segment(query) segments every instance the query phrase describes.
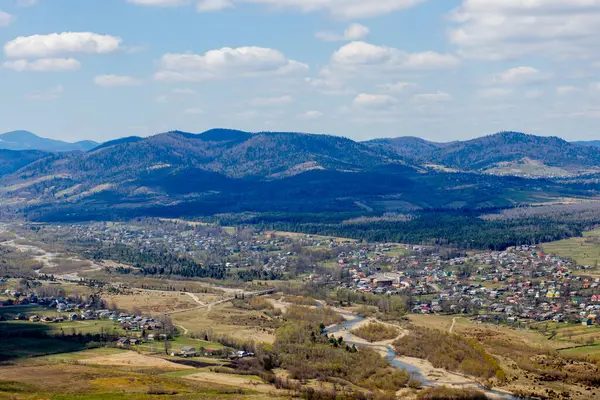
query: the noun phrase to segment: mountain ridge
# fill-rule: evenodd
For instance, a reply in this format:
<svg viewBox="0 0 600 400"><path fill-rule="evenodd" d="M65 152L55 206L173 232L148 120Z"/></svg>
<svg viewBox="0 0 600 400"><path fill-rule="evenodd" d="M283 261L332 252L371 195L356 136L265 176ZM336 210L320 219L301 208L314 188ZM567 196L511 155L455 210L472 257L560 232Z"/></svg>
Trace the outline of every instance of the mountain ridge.
<svg viewBox="0 0 600 400"><path fill-rule="evenodd" d="M31 132L23 130L17 130L0 134L0 149L11 150L34 150L54 152L87 151L99 145L97 142L85 140L72 143L58 140L41 137Z"/></svg>
<svg viewBox="0 0 600 400"><path fill-rule="evenodd" d="M509 207L519 203L547 201L535 188L540 185L553 188L547 191L565 197L584 194L589 188L565 189L563 183L528 178L572 176L580 171L590 172L600 165L600 149L575 145L560 139L506 132L467 141L437 144L417 138L384 139L361 142L338 136L285 132L250 132L216 129L200 134L178 131L165 132L145 138L128 137L105 143L85 152L40 153L18 160L19 152L5 156L15 158L14 167L6 169L0 179L0 197L10 204L18 204L36 215L49 216L111 214L130 215L141 210L151 215L202 214L253 211L309 212L339 209L352 212L366 208L388 212L419 209ZM524 176L528 179L514 178L510 176Z"/></svg>

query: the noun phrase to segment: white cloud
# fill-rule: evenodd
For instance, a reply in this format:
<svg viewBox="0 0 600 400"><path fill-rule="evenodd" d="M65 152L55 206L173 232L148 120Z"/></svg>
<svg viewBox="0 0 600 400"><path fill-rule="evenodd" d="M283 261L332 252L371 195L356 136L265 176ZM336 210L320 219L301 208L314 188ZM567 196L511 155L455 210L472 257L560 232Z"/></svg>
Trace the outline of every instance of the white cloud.
<svg viewBox="0 0 600 400"><path fill-rule="evenodd" d="M337 71L359 72L360 71L370 70L375 73L387 72L388 73L396 73L402 70L416 70L453 68L460 64L460 60L455 56L448 54L442 54L433 52L411 53L395 48L375 45L360 41L356 41L348 44L342 47L332 55L329 68L330 72Z"/></svg>
<svg viewBox="0 0 600 400"><path fill-rule="evenodd" d="M452 96L450 94L443 92L439 91L435 93L429 93L417 94L412 98L417 102L429 102L433 103L442 102L447 102L452 100Z"/></svg>
<svg viewBox="0 0 600 400"><path fill-rule="evenodd" d="M244 3L252 3L265 5L277 10L281 10L290 9L308 13L309 12L325 11L336 17L350 19L365 18L388 14L394 12L410 8L420 4L428 0L235 0L235 2ZM130 3L144 6L169 7L185 6L191 4L193 0L126 0ZM202 0L200 4L209 3L206 10L198 10L201 11L214 11L233 6L234 0ZM229 2L230 6L219 8L218 4L224 4Z"/></svg>
<svg viewBox="0 0 600 400"><path fill-rule="evenodd" d="M595 82L590 85L590 88L594 91L600 92L600 82Z"/></svg>
<svg viewBox="0 0 600 400"><path fill-rule="evenodd" d="M542 90L538 89L533 89L525 92L525 97L529 99L536 99L541 97L544 93Z"/></svg>
<svg viewBox="0 0 600 400"><path fill-rule="evenodd" d="M309 78L304 78L310 87L318 91L323 94L330 95L343 95L353 93L348 89L346 89L341 81L333 79Z"/></svg>
<svg viewBox="0 0 600 400"><path fill-rule="evenodd" d="M412 7L422 3L427 0L245 0L248 2L267 5L276 8L290 8L299 10L304 12L327 11L335 17L352 19L359 18L364 18L387 14Z"/></svg>
<svg viewBox="0 0 600 400"><path fill-rule="evenodd" d="M176 88L171 90L171 93L175 94L186 95L196 94L196 91L193 90L189 88Z"/></svg>
<svg viewBox="0 0 600 400"><path fill-rule="evenodd" d="M255 106L261 107L278 106L282 106L290 104L295 100L290 96L286 95L280 97L258 98L254 99L249 102L250 105Z"/></svg>
<svg viewBox="0 0 600 400"><path fill-rule="evenodd" d="M38 4L38 0L18 0L17 5L20 7L31 7Z"/></svg>
<svg viewBox="0 0 600 400"><path fill-rule="evenodd" d="M317 32L315 36L319 39L327 42L348 41L363 40L368 36L370 32L369 28L357 23L355 23L348 26L342 35L333 32L325 31Z"/></svg>
<svg viewBox="0 0 600 400"><path fill-rule="evenodd" d="M353 101L353 106L362 108L379 109L389 108L397 103L397 99L391 96L387 95L375 94L370 94L362 93L357 95Z"/></svg>
<svg viewBox="0 0 600 400"><path fill-rule="evenodd" d="M26 71L43 72L73 71L81 69L81 64L78 60L71 58L45 58L32 61L22 59L11 61L7 61L2 64L3 68L9 69L20 72Z"/></svg>
<svg viewBox="0 0 600 400"><path fill-rule="evenodd" d="M12 15L8 13L1 10L0 11L0 27L5 27L9 25L14 21L15 17Z"/></svg>
<svg viewBox="0 0 600 400"><path fill-rule="evenodd" d="M300 115L301 118L310 119L317 119L323 116L323 113L319 111L315 110L310 110Z"/></svg>
<svg viewBox="0 0 600 400"><path fill-rule="evenodd" d="M109 74L111 75L106 75L96 76L93 80L96 85L101 86L109 87L126 86L133 86L140 85L142 82L135 78L130 76L125 76L115 75Z"/></svg>
<svg viewBox="0 0 600 400"><path fill-rule="evenodd" d="M155 79L163 81L188 81L195 82L232 77L252 77L270 75L282 75L306 71L309 69L308 65L292 60L287 59L281 52L270 48L250 47L230 48L226 47L218 50L211 50L202 55L189 53L179 54L165 54L161 60L161 70L155 74Z"/></svg>
<svg viewBox="0 0 600 400"><path fill-rule="evenodd" d="M202 109L198 108L189 108L184 110L184 113L190 115L199 115L204 114L204 111Z"/></svg>
<svg viewBox="0 0 600 400"><path fill-rule="evenodd" d="M211 12L220 11L225 9L234 8L233 3L228 0L203 0L198 3L196 8L198 12Z"/></svg>
<svg viewBox="0 0 600 400"><path fill-rule="evenodd" d="M104 35L88 32L64 32L44 35L36 35L24 37L19 37L5 44L4 49L5 54L11 58L36 58L51 57L64 54L78 53L99 54L103 54L113 52L119 50L121 42L121 38L108 35Z"/></svg>
<svg viewBox="0 0 600 400"><path fill-rule="evenodd" d="M488 99L492 98L496 98L505 97L512 94L514 90L507 88L490 88L479 91L478 95L479 97Z"/></svg>
<svg viewBox="0 0 600 400"><path fill-rule="evenodd" d="M548 75L542 74L542 72L535 68L527 66L522 66L520 67L512 68L501 73L497 75L494 79L494 83L507 84L514 84L518 85L525 84L529 84L542 81L547 79L550 77Z"/></svg>
<svg viewBox="0 0 600 400"><path fill-rule="evenodd" d="M416 84L408 82L395 82L397 83L382 84L378 85L378 88L387 92L396 93L405 93L410 91L418 87Z"/></svg>
<svg viewBox="0 0 600 400"><path fill-rule="evenodd" d="M572 86L558 86L556 90L557 94L562 95L568 95L582 92L582 89Z"/></svg>
<svg viewBox="0 0 600 400"><path fill-rule="evenodd" d="M190 4L190 0L127 0L129 3L146 6L169 7L173 7L186 5Z"/></svg>
<svg viewBox="0 0 600 400"><path fill-rule="evenodd" d="M495 60L504 60L534 54L540 54L551 58L588 57L592 54L600 38L600 0L463 0L461 5L451 13L451 19L458 25L450 32L450 40L460 47L462 53L467 57Z"/></svg>
<svg viewBox="0 0 600 400"><path fill-rule="evenodd" d="M43 101L55 100L61 97L64 92L63 86L59 85L49 89L37 92L34 92L26 95L25 97L30 100Z"/></svg>

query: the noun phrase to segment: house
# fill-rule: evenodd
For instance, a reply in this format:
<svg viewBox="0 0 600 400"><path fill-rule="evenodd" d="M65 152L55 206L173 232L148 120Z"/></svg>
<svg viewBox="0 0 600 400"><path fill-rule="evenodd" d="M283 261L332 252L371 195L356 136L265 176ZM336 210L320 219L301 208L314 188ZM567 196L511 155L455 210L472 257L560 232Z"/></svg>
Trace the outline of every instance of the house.
<svg viewBox="0 0 600 400"><path fill-rule="evenodd" d="M197 353L195 348L190 346L183 346L179 354L180 356L185 357L192 357L196 356Z"/></svg>

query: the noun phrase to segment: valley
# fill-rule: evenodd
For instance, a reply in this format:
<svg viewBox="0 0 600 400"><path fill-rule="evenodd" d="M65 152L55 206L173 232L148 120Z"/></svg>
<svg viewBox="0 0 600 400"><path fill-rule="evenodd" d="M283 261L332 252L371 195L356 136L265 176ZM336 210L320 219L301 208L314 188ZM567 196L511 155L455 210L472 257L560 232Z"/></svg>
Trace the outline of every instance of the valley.
<svg viewBox="0 0 600 400"><path fill-rule="evenodd" d="M26 393L59 393L63 386L26 380L27 374L53 364L53 372L42 379L60 380L60 375L77 376L95 372L96 381L80 380L70 393L113 393L114 389L141 398L157 393L174 399L201 393L208 398L290 398L307 395L388 398L393 392L402 398L419 398L433 388L483 393L490 398L508 398L509 393L527 398L588 398L600 394L595 377L600 361L597 348L600 337L598 291L598 279L587 274L576 261L542 253L542 248L526 246L499 251L463 251L436 245L360 242L331 237L258 230L248 227L220 227L214 224L150 218L123 222L63 224L5 223L0 248L1 287L0 333L12 346L3 347L0 377L4 393L18 397ZM355 352L373 362L369 377L351 369L336 372L311 360L301 368L291 354L317 351L335 359L349 357L350 368ZM481 359L452 361L452 349L456 346L483 354L498 370L490 376L468 371ZM444 360L426 350L427 335L437 335L435 341L449 347ZM46 250L53 269L42 271L44 264L38 257ZM222 275L204 276L205 263L217 272L222 265ZM131 383L126 386L98 384L102 380L117 382L124 379ZM187 269L168 269L170 256ZM419 351L410 350L415 336L423 340ZM192 347L195 355L182 359L178 352ZM230 356L239 351L255 354L247 358ZM355 335L371 335L368 331L377 332L369 341ZM97 269L68 260L98 264ZM189 269L188 258L200 269Z"/></svg>

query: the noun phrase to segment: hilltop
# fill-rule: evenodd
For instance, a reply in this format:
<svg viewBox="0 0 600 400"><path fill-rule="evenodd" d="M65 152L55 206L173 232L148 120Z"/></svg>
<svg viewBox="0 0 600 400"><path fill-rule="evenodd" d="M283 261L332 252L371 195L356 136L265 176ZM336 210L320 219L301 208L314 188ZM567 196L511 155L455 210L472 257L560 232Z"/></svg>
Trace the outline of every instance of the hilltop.
<svg viewBox="0 0 600 400"><path fill-rule="evenodd" d="M52 152L86 151L98 146L98 143L93 141L80 141L72 143L40 137L28 131L18 130L0 134L0 149L17 150L36 150Z"/></svg>
<svg viewBox="0 0 600 400"><path fill-rule="evenodd" d="M146 138L128 137L105 143L84 152L43 152L6 155L0 174L4 174L0 195L10 204L20 204L33 215L55 215L88 218L92 215L100 217L150 213L161 215L210 215L215 213L252 211L263 212L390 212L425 209L476 209L514 206L576 195L592 196L592 189L539 178L572 176L599 171L600 149L572 144L560 139L505 132L464 142L435 143L416 138L383 139L361 142L337 136L286 132L249 132L221 129L215 129L199 134L177 131L166 132Z"/></svg>

